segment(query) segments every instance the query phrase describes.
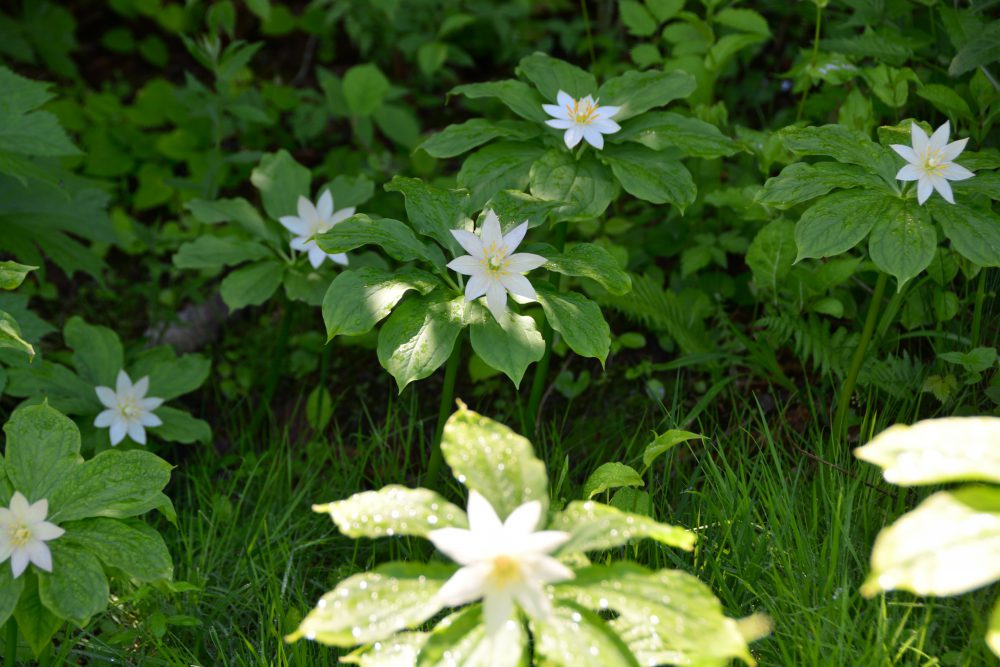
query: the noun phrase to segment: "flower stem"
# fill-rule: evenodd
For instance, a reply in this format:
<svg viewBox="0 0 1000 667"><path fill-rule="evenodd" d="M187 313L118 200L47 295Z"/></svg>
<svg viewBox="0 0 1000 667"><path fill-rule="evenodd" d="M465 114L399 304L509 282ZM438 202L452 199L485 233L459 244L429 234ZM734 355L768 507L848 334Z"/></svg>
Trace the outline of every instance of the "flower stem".
<svg viewBox="0 0 1000 667"><path fill-rule="evenodd" d="M434 437L432 443L429 463L426 472L426 486L434 485L443 465L443 458L440 446L442 441L444 426L453 409L454 393L457 374L461 359L463 338L461 334L456 341L446 366L444 381L440 398L439 409Z"/></svg>
<svg viewBox="0 0 1000 667"><path fill-rule="evenodd" d="M5 667L16 667L18 630L17 623L13 615L11 615L6 624L6 642L5 659L4 663Z"/></svg>
<svg viewBox="0 0 1000 667"><path fill-rule="evenodd" d="M840 394L833 424L833 437L838 438L843 436L851 400L860 370L872 338L882 299L887 284L888 274L879 272L873 294L869 305L860 340L852 358L848 374Z"/></svg>
<svg viewBox="0 0 1000 667"><path fill-rule="evenodd" d="M822 7L820 3L816 1L816 13L813 46L811 58L811 67L815 67L818 57L822 18ZM796 116L796 121L801 120L812 84L809 82L802 94Z"/></svg>
<svg viewBox="0 0 1000 667"><path fill-rule="evenodd" d="M594 44L588 10L587 7L586 0L580 0L579 4L580 4L582 15L584 20L592 71L596 66L596 58Z"/></svg>
<svg viewBox="0 0 1000 667"><path fill-rule="evenodd" d="M531 390L529 396L528 406L523 421L524 436L532 438L537 426L538 414L551 360L552 348L554 340L554 332L546 318L543 324L542 333L545 343L545 351L543 356L536 366L533 377ZM555 225L555 237L554 241L557 248L561 253L565 246L567 224L564 220ZM558 290L560 286L560 276L552 274L552 285Z"/></svg>
<svg viewBox="0 0 1000 667"><path fill-rule="evenodd" d="M984 267L980 269L979 277L976 290L972 325L971 342L973 348L979 345L980 339L983 305L985 296L986 276L988 269Z"/></svg>

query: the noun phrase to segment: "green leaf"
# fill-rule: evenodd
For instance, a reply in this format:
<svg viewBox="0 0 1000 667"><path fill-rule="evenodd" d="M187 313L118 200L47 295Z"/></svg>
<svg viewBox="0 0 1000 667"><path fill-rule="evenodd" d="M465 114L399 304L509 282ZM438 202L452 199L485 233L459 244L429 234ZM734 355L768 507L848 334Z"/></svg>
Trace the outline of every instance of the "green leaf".
<svg viewBox="0 0 1000 667"><path fill-rule="evenodd" d="M192 416L187 412L167 406L160 406L155 412L162 420L162 425L156 427L148 428L147 431L163 441L187 444L198 442L209 444L212 438L211 426L206 422Z"/></svg>
<svg viewBox="0 0 1000 667"><path fill-rule="evenodd" d="M368 332L380 321L387 316L408 291L415 290L425 295L441 284L434 276L418 269L407 267L394 271L388 271L374 267L363 267L356 270L345 271L339 274L330 285L323 300L322 312L329 340L339 335L358 335Z"/></svg>
<svg viewBox="0 0 1000 667"><path fill-rule="evenodd" d="M417 233L431 237L454 254L461 248L451 233L451 229L466 229L471 207L471 199L468 191L439 188L418 179L395 176L385 187L385 191L398 192L404 195L407 215L410 224Z"/></svg>
<svg viewBox="0 0 1000 667"><path fill-rule="evenodd" d="M646 448L643 455L643 464L648 467L660 456L681 443L695 439L704 439L704 436L684 430L671 429L657 436Z"/></svg>
<svg viewBox="0 0 1000 667"><path fill-rule="evenodd" d="M535 642L535 650L542 664L552 664L570 667L639 667L639 663L627 646L605 620L585 607L566 600L562 600L553 605L552 613L545 619L530 618L530 626Z"/></svg>
<svg viewBox="0 0 1000 667"><path fill-rule="evenodd" d="M884 189L884 182L873 174L855 165L832 162L823 162L812 164L800 162L788 166L777 176L767 180L763 189L758 192L755 201L761 204L784 210L841 188L847 189L861 187L872 189Z"/></svg>
<svg viewBox="0 0 1000 667"><path fill-rule="evenodd" d="M417 51L417 61L421 71L424 75L429 77L439 70L446 60L448 53L448 45L441 42L433 41L423 43Z"/></svg>
<svg viewBox="0 0 1000 667"><path fill-rule="evenodd" d="M117 375L124 367L124 355L121 342L116 333L110 329L102 326L90 325L77 315L67 321L63 331L63 336L66 343L73 351L73 364L80 377L96 386L114 387Z"/></svg>
<svg viewBox="0 0 1000 667"><path fill-rule="evenodd" d="M564 530L572 536L558 551L562 554L567 554L607 550L637 539L650 538L662 544L689 551L693 549L696 539L695 534L685 529L658 522L646 516L624 512L611 506L588 500L571 502L561 511L555 514L547 528L551 530Z"/></svg>
<svg viewBox="0 0 1000 667"><path fill-rule="evenodd" d="M894 184L897 170L896 160L886 149L873 142L864 133L838 125L825 125L820 127L786 127L779 132L778 136L788 150L799 155L819 155L832 157L838 162L857 165L883 178L887 183Z"/></svg>
<svg viewBox="0 0 1000 667"><path fill-rule="evenodd" d="M560 254L553 249L544 251L544 255L548 260L544 268L565 275L588 278L596 282L613 294L621 295L631 291L631 280L627 272L623 270L618 261L603 247L593 243L579 243L569 247L564 253Z"/></svg>
<svg viewBox="0 0 1000 667"><path fill-rule="evenodd" d="M603 106L619 106L620 110L612 118L618 123L644 113L651 109L663 106L676 99L686 98L694 92L697 86L696 79L688 73L681 71L666 72L654 71L639 72L632 70L609 80L602 85L597 96Z"/></svg>
<svg viewBox="0 0 1000 667"><path fill-rule="evenodd" d="M960 205L952 205L934 196L927 204L932 216L939 223L955 250L968 259L982 266L1000 266L1000 217L990 211L974 209Z"/></svg>
<svg viewBox="0 0 1000 667"><path fill-rule="evenodd" d="M527 220L530 229L541 225L545 222L555 209L560 208L562 202L533 196L526 193L514 190L503 190L492 196L485 206L483 210L493 210L501 221L515 221L517 225Z"/></svg>
<svg viewBox="0 0 1000 667"><path fill-rule="evenodd" d="M29 356L29 359L33 359L35 355L33 346L26 341L23 337L19 326L17 322L11 315L4 311L0 311L0 349L4 348L17 350Z"/></svg>
<svg viewBox="0 0 1000 667"><path fill-rule="evenodd" d="M867 237L877 222L898 210L899 200L880 193L863 190L849 190L834 193L822 198L802 215L795 228L795 238L798 249L797 262L807 258L831 257L850 250Z"/></svg>
<svg viewBox="0 0 1000 667"><path fill-rule="evenodd" d="M590 153L585 153L579 161L570 153L560 148L549 150L530 166L530 191L533 196L566 204L557 209L554 216L558 220L585 220L601 216L607 208L615 195L614 183L607 168Z"/></svg>
<svg viewBox="0 0 1000 667"><path fill-rule="evenodd" d="M883 468L885 480L893 484L907 486L962 481L980 481L1000 483L1000 417L955 417L923 420L911 426L898 424L882 432L867 444L855 450L855 456Z"/></svg>
<svg viewBox="0 0 1000 667"><path fill-rule="evenodd" d="M430 137L418 146L430 155L437 158L447 158L454 157L498 138L520 141L534 138L542 132L538 124L521 121L493 121L482 119L473 119L463 123L451 125Z"/></svg>
<svg viewBox="0 0 1000 667"><path fill-rule="evenodd" d="M5 624L14 612L23 591L26 577L14 578L10 567L4 562L3 567L0 567L0 624Z"/></svg>
<svg viewBox="0 0 1000 667"><path fill-rule="evenodd" d="M105 450L90 460L73 466L56 481L49 495L50 520L59 523L93 517L106 517L117 518L133 516L140 511L147 511L150 499L156 497L169 481L171 468L168 463L151 453L141 450Z"/></svg>
<svg viewBox="0 0 1000 667"><path fill-rule="evenodd" d="M330 192L335 206L338 210L363 204L370 200L374 194L374 184L370 178L363 174L352 176L342 174L336 176L332 181L318 191L321 195L325 190Z"/></svg>
<svg viewBox="0 0 1000 667"><path fill-rule="evenodd" d="M674 146L687 156L714 158L736 154L740 149L730 137L725 136L716 126L697 119L670 112L653 111L624 125L621 131L611 136L610 140L614 142L632 141L657 151Z"/></svg>
<svg viewBox="0 0 1000 667"><path fill-rule="evenodd" d="M880 591L903 589L921 595L951 596L966 592L994 582L1000 577L1000 488L969 486L952 491L935 493L910 512L880 532L873 547L870 573L861 591L868 597Z"/></svg>
<svg viewBox="0 0 1000 667"><path fill-rule="evenodd" d="M950 63L948 72L950 76L957 77L975 68L997 61L1000 57L1000 21L991 21L980 32L960 48Z"/></svg>
<svg viewBox="0 0 1000 667"><path fill-rule="evenodd" d="M29 156L64 156L79 155L80 151L74 146L53 114L36 109L53 97L48 91L49 84L32 81L16 74L6 67L0 67L0 90L5 91L0 104L0 152L13 153Z"/></svg>
<svg viewBox="0 0 1000 667"><path fill-rule="evenodd" d="M66 367L59 364L43 361L40 367L36 366L16 368L11 368L7 393L13 396L42 398L58 410L70 414L95 414L102 409L93 385L83 380L75 373Z"/></svg>
<svg viewBox="0 0 1000 667"><path fill-rule="evenodd" d="M756 285L769 289L777 295L779 286L790 272L794 263L797 251L795 239L795 224L782 218L771 222L760 230L747 250L745 261L753 274L753 280Z"/></svg>
<svg viewBox="0 0 1000 667"><path fill-rule="evenodd" d="M869 253L872 260L880 270L893 276L897 279L898 290L901 291L905 283L923 271L932 262L937 246L937 236L927 211L911 200L891 200L892 204L872 230L869 242Z"/></svg>
<svg viewBox="0 0 1000 667"><path fill-rule="evenodd" d="M54 489L64 485L67 475L76 467L81 444L79 430L71 420L46 404L20 408L15 411L4 427L6 438L5 461L6 473L14 487L32 502L47 498L51 500Z"/></svg>
<svg viewBox="0 0 1000 667"><path fill-rule="evenodd" d="M522 75L534 84L545 99L555 101L558 91L561 90L578 99L587 95L594 95L597 88L596 80L593 75L574 65L539 52L522 58L517 67L518 74Z"/></svg>
<svg viewBox="0 0 1000 667"><path fill-rule="evenodd" d="M416 667L453 667L458 664L464 667L526 667L527 637L522 623L508 623L503 625L494 636L488 636L482 618L482 604L476 604L466 607L442 620L429 635L416 663Z"/></svg>
<svg viewBox="0 0 1000 667"><path fill-rule="evenodd" d="M207 200L196 199L186 202L185 206L198 221L207 224L216 224L226 222L232 222L254 237L274 242L278 242L278 236L265 222L256 208L243 198ZM290 208L279 215L293 214L297 208ZM308 179L305 179L305 189L300 194L308 194ZM272 177L261 175L259 179L269 179ZM294 206L298 196L290 203ZM299 171L293 168L293 172Z"/></svg>
<svg viewBox="0 0 1000 667"><path fill-rule="evenodd" d="M705 59L705 66L709 71L720 72L740 51L768 40L766 36L752 33L742 33L740 34L727 34L718 39L711 47Z"/></svg>
<svg viewBox="0 0 1000 667"><path fill-rule="evenodd" d="M400 392L411 382L428 377L448 359L463 328L464 297L455 298L445 292L439 290L417 298L408 299L396 308L384 323L379 333L377 352L380 363L396 380Z"/></svg>
<svg viewBox="0 0 1000 667"><path fill-rule="evenodd" d="M261 260L273 256L272 252L265 246L257 241L233 236L222 237L213 235L204 235L193 241L181 244L173 258L174 265L182 269L215 269L220 267L237 265L245 262Z"/></svg>
<svg viewBox="0 0 1000 667"><path fill-rule="evenodd" d="M251 182L260 192L265 211L275 221L284 216L297 214L297 201L300 196L308 197L310 193L311 175L310 170L298 163L285 149L278 152L264 155L257 166L251 173Z"/></svg>
<svg viewBox="0 0 1000 667"><path fill-rule="evenodd" d="M424 242L420 241L408 226L397 220L386 218L374 219L365 214L356 214L333 226L330 230L319 234L316 238L317 245L326 252L331 254L348 252L364 245L377 245L393 258L403 262L417 260L433 261Z"/></svg>
<svg viewBox="0 0 1000 667"><path fill-rule="evenodd" d="M602 153L602 159L610 165L615 176L627 192L638 198L655 204L672 203L682 211L694 201L696 194L695 184L688 170L673 156L666 152L657 152L643 146L630 144L614 145L608 144Z"/></svg>
<svg viewBox="0 0 1000 667"><path fill-rule="evenodd" d="M24 590L14 614L19 630L31 648L36 658L48 647L53 636L63 624L64 620L55 615L45 607L39 597L38 580L34 573L30 572L21 579L24 583Z"/></svg>
<svg viewBox="0 0 1000 667"><path fill-rule="evenodd" d="M353 115L361 117L371 116L383 103L390 88L390 82L375 64L368 63L352 67L343 75L343 91L348 107Z"/></svg>
<svg viewBox="0 0 1000 667"><path fill-rule="evenodd" d="M938 354L939 359L962 366L967 371L971 373L980 373L990 369L996 364L998 355L996 348L981 346L973 349L967 352L962 352L956 351Z"/></svg>
<svg viewBox="0 0 1000 667"><path fill-rule="evenodd" d="M241 267L229 274L221 283L220 292L224 302L232 311L251 305L260 305L269 299L281 284L286 268L284 263L274 260L269 260Z"/></svg>
<svg viewBox="0 0 1000 667"><path fill-rule="evenodd" d="M147 355L138 359L132 367L134 377L150 376L149 395L169 400L190 393L203 385L211 369L211 361L198 354L189 354L178 358L170 347L164 347L151 349ZM162 350L162 357L152 357L154 351Z"/></svg>
<svg viewBox="0 0 1000 667"><path fill-rule="evenodd" d="M508 310L506 320L502 325L496 321L492 315L486 314L470 326L470 338L473 349L485 363L507 375L517 388L530 363L538 362L545 354L545 342L532 317L519 315Z"/></svg>
<svg viewBox="0 0 1000 667"><path fill-rule="evenodd" d="M594 496L612 489L623 487L643 487L644 483L638 472L628 465L616 462L609 462L601 465L588 477L583 486L583 496L590 501Z"/></svg>
<svg viewBox="0 0 1000 667"><path fill-rule="evenodd" d="M544 463L536 457L530 442L504 425L469 410L459 401L459 409L446 421L441 444L441 451L455 477L471 491L476 491L486 498L502 520L523 503L538 500L543 506L542 517L548 504L547 479Z"/></svg>
<svg viewBox="0 0 1000 667"><path fill-rule="evenodd" d="M156 530L138 521L128 522L107 518L93 518L62 524L66 531L64 541L75 545L95 555L108 567L116 569L141 582L150 582L173 579L173 565L164 540Z"/></svg>
<svg viewBox="0 0 1000 667"><path fill-rule="evenodd" d="M542 154L545 149L533 143L499 142L480 149L468 157L463 164L457 176L457 184L470 190L472 207L478 209L496 193L506 189L524 190L527 186L532 165Z"/></svg>
<svg viewBox="0 0 1000 667"><path fill-rule="evenodd" d="M412 667L416 664L418 656L428 637L428 633L415 631L407 631L397 633L387 640L357 649L348 656L342 657L341 662L355 664L359 667Z"/></svg>
<svg viewBox="0 0 1000 667"><path fill-rule="evenodd" d="M990 617L989 625L986 636L986 642L995 655L1000 656L1000 598L997 599Z"/></svg>
<svg viewBox="0 0 1000 667"><path fill-rule="evenodd" d="M53 567L51 573L38 572L39 597L43 604L55 615L82 627L88 623L91 617L105 609L110 595L109 585L97 556L65 539L48 542L52 555Z"/></svg>
<svg viewBox="0 0 1000 667"><path fill-rule="evenodd" d="M468 528L468 521L464 511L446 500L436 492L423 488L411 489L398 485L388 485L377 491L369 491L355 494L347 499L326 504L313 505L313 511L328 514L343 534L353 538L365 537L372 538L391 536L409 536L426 537L430 531L447 527Z"/></svg>
<svg viewBox="0 0 1000 667"><path fill-rule="evenodd" d="M7 260L9 261L0 261L0 289L7 290L13 290L21 285L28 273L40 267L26 265Z"/></svg>
<svg viewBox="0 0 1000 667"><path fill-rule="evenodd" d="M565 292L561 293L540 285L536 287L538 299L552 328L560 333L569 347L580 356L596 358L604 363L610 350L610 328L604 318L598 305L593 301L575 292Z"/></svg>
<svg viewBox="0 0 1000 667"><path fill-rule="evenodd" d="M471 99L488 98L496 98L521 117L531 121L542 122L549 118L542 108L545 101L534 88L521 81L511 79L507 80L460 85L451 90L449 94L461 94Z"/></svg>
<svg viewBox="0 0 1000 667"><path fill-rule="evenodd" d="M373 571L354 575L340 582L333 591L328 592L287 639L290 642L304 637L331 646L348 647L387 639L399 630L418 626L438 612L440 608L434 597L454 568L439 565L435 566L411 563L390 563L378 567Z"/></svg>
<svg viewBox="0 0 1000 667"><path fill-rule="evenodd" d="M753 10L747 9L727 7L716 13L713 17L713 22L744 32L755 33L764 36L770 36L770 31L766 19L759 13Z"/></svg>
<svg viewBox="0 0 1000 667"><path fill-rule="evenodd" d="M916 94L920 97L927 100L936 108L953 119L967 119L972 117L972 112L966 101L957 93L947 86L939 84L926 84L916 90Z"/></svg>
<svg viewBox="0 0 1000 667"><path fill-rule="evenodd" d="M630 34L642 37L647 37L652 35L660 24L643 4L634 0L620 0L618 4L620 16L623 24L627 27Z"/></svg>
<svg viewBox="0 0 1000 667"><path fill-rule="evenodd" d="M553 589L557 601L570 601L589 609L611 610L618 616L609 623L613 631L624 639L640 664L726 665L732 657L749 663L753 661L736 621L723 615L721 604L708 587L691 574L676 570L649 571L631 563L619 563L611 566L594 566L578 571L575 579L557 584Z"/></svg>

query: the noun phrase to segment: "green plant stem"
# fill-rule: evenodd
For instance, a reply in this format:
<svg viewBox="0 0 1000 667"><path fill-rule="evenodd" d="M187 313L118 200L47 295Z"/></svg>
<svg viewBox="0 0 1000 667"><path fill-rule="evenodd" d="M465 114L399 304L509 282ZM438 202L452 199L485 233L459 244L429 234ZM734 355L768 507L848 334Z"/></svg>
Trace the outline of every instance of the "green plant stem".
<svg viewBox="0 0 1000 667"><path fill-rule="evenodd" d="M6 644L5 659L4 663L5 667L16 667L18 629L16 619L12 615L8 620L6 626Z"/></svg>
<svg viewBox="0 0 1000 667"><path fill-rule="evenodd" d="M453 409L455 384L460 363L463 337L461 334L456 341L446 366L435 432L431 447L430 458L426 472L426 482L428 486L435 485L435 481L440 473L443 462L441 443L445 424Z"/></svg>
<svg viewBox="0 0 1000 667"><path fill-rule="evenodd" d="M596 58L594 44L588 10L586 4L586 0L580 0L579 4L580 4L582 14L584 21L587 39L588 47L592 71L596 66Z"/></svg>
<svg viewBox="0 0 1000 667"><path fill-rule="evenodd" d="M851 400L860 370L870 343L889 275L880 271L869 306L858 346L854 353L845 383L842 387L833 424L833 434L836 439L843 435Z"/></svg>
<svg viewBox="0 0 1000 667"><path fill-rule="evenodd" d="M982 313L985 296L986 276L988 269L982 268L979 275L976 291L972 326L971 339L972 347L978 347L980 340Z"/></svg>
<svg viewBox="0 0 1000 667"><path fill-rule="evenodd" d="M822 9L821 4L817 3L812 55L811 56L811 66L815 67L818 57L822 18ZM796 120L801 120L811 87L810 81L803 92L797 111Z"/></svg>
<svg viewBox="0 0 1000 667"><path fill-rule="evenodd" d="M533 436L537 425L538 415L551 361L552 348L554 340L554 332L546 318L542 328L542 333L545 344L545 352L535 368L527 409L523 421L524 434L529 438ZM555 246L561 253L565 247L567 222L560 222L555 225ZM560 288L560 276L553 276L552 283L557 290Z"/></svg>

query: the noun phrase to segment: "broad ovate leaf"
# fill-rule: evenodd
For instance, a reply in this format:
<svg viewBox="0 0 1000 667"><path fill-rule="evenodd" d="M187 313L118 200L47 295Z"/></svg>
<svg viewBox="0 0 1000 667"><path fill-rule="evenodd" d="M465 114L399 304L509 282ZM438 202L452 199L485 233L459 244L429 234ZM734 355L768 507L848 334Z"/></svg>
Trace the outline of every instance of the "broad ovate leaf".
<svg viewBox="0 0 1000 667"><path fill-rule="evenodd" d="M468 523L464 510L447 501L436 492L422 488L412 489L398 485L389 485L377 491L369 491L356 494L344 500L323 504L312 505L314 511L328 514L343 534L353 538L363 537L374 538L408 535L424 537L432 530L448 527L466 528Z"/></svg>
<svg viewBox="0 0 1000 667"><path fill-rule="evenodd" d="M601 493L620 487L644 487L644 482L638 472L629 466L618 462L609 462L601 465L588 477L583 486L583 496L588 500Z"/></svg>
<svg viewBox="0 0 1000 667"><path fill-rule="evenodd" d="M473 604L443 619L428 637L416 662L416 667L452 667L459 664L465 667L523 667L526 654L527 637L522 624L511 619L502 626L495 637L488 636L482 618L482 604Z"/></svg>
<svg viewBox="0 0 1000 667"><path fill-rule="evenodd" d="M873 546L870 575L862 588L862 593L869 596L881 591L901 589L921 595L957 595L991 583L1000 578L1000 488L970 486L953 491L936 493L880 533Z"/></svg>
<svg viewBox="0 0 1000 667"><path fill-rule="evenodd" d="M983 481L1000 483L1000 417L954 417L924 420L910 426L899 424L885 430L864 446L855 450L856 457L882 467L886 481L904 486L961 481Z"/></svg>
<svg viewBox="0 0 1000 667"><path fill-rule="evenodd" d="M536 500L542 503L544 509L548 504L547 481L545 464L536 457L530 442L504 425L471 411L460 402L459 409L446 421L441 444L442 453L456 478L470 490L477 491L489 501L502 521L515 509L525 503Z"/></svg>
<svg viewBox="0 0 1000 667"><path fill-rule="evenodd" d="M79 431L74 422L47 404L24 407L15 411L3 428L6 436L5 455L5 471L12 485L32 502L51 497L52 491L62 485L70 472L78 465L81 442Z"/></svg>
<svg viewBox="0 0 1000 667"><path fill-rule="evenodd" d="M580 243L572 246L562 253L547 249L543 253L548 260L543 268L566 275L591 279L613 294L621 295L631 291L631 280L628 274L611 254L601 246L591 243Z"/></svg>
<svg viewBox="0 0 1000 667"><path fill-rule="evenodd" d="M869 254L872 260L880 270L896 278L898 290L902 290L903 286L927 267L933 259L937 246L937 234L926 210L913 200L897 200L890 206L884 219L879 220L872 231L869 240Z"/></svg>
<svg viewBox="0 0 1000 667"><path fill-rule="evenodd" d="M803 259L835 256L853 248L866 238L876 224L897 210L900 200L880 193L867 190L847 190L828 195L817 202L802 215L795 227L795 239L798 250L796 262Z"/></svg>
<svg viewBox="0 0 1000 667"><path fill-rule="evenodd" d="M29 272L35 270L40 267L21 264L13 261L8 260L6 261L0 261L0 289L5 290L12 290L19 287Z"/></svg>
<svg viewBox="0 0 1000 667"><path fill-rule="evenodd" d="M553 516L547 529L567 531L572 537L561 547L560 553L566 554L604 550L616 547L637 539L649 538L666 545L687 550L692 550L696 539L695 534L685 529L658 522L646 516L628 513L607 505L588 500L570 502L567 507Z"/></svg>
<svg viewBox="0 0 1000 667"><path fill-rule="evenodd" d="M563 148L549 150L530 167L530 190L533 196L564 203L555 213L557 220L583 220L601 216L614 198L615 188L612 176L608 169L589 152L577 159Z"/></svg>
<svg viewBox="0 0 1000 667"><path fill-rule="evenodd" d="M538 300L542 306L549 324L562 335L567 345L580 356L596 358L603 364L610 350L610 329L597 303L580 294L573 292L558 292L550 288L539 285L536 289Z"/></svg>
<svg viewBox="0 0 1000 667"><path fill-rule="evenodd" d="M517 314L509 310L502 325L491 315L485 314L470 325L470 341L473 349L486 364L504 373L518 387L528 367L542 358L545 352L545 342L532 317Z"/></svg>
<svg viewBox="0 0 1000 667"><path fill-rule="evenodd" d="M561 600L553 606L552 614L546 619L531 619L530 624L535 642L535 649L541 664L565 667L639 667L639 663L628 647L605 620L589 609L570 600Z"/></svg>
<svg viewBox="0 0 1000 667"><path fill-rule="evenodd" d="M463 317L465 309L464 297L454 297L440 289L424 296L408 299L394 309L379 331L377 352L380 363L395 379L400 392L411 382L427 377L447 361L464 326Z"/></svg>
<svg viewBox="0 0 1000 667"><path fill-rule="evenodd" d="M39 572L39 596L43 604L56 615L81 627L85 626L91 617L106 609L109 597L109 585L100 562L93 553L65 539L56 539L48 544L51 550L53 567L51 573Z"/></svg>
<svg viewBox="0 0 1000 667"><path fill-rule="evenodd" d="M670 203L676 206L682 211L695 201L696 188L690 173L674 154L668 151L655 151L637 144L627 143L625 144L609 144L600 156L611 168L621 185L629 194L654 204Z"/></svg>
<svg viewBox="0 0 1000 667"><path fill-rule="evenodd" d="M341 272L330 284L323 301L322 312L329 340L339 335L357 335L366 333L387 316L408 291L414 290L422 294L430 293L440 282L432 275L409 266L391 272L374 266Z"/></svg>

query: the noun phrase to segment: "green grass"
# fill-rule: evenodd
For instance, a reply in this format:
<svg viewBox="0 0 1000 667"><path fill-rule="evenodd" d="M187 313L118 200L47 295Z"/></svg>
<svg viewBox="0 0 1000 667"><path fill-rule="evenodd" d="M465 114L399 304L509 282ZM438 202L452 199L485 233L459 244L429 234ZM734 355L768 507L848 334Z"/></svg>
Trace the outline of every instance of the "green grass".
<svg viewBox="0 0 1000 667"><path fill-rule="evenodd" d="M764 611L774 620L774 634L752 645L762 666L988 665L993 659L982 640L991 592L933 601L898 593L865 601L858 592L877 530L926 496L885 485L874 468L855 460L845 445L826 441L818 432L796 433L778 411L763 412L756 403L727 386L692 427L713 438L678 447L656 461L645 475L656 518L695 529L701 537L694 553L676 552L648 542L623 548L617 555L633 557L652 567L677 567L692 571L710 585L733 617ZM413 484L424 463L424 439L434 427L413 396L379 406L377 419L365 406L351 431L332 430L333 440L318 437L294 418L291 433L274 431L271 418L255 434L245 431L252 418L245 407L233 408L220 435L230 449L221 455L211 448L180 450L171 493L178 511L178 527L162 525L177 563L176 580L192 583L194 590L126 598L77 642L71 658L87 664L317 666L338 664L335 651L305 641L287 645L283 640L323 592L351 573L391 559L428 558L433 550L422 540L351 541L339 535L328 518L310 511L310 505L394 482ZM583 404L551 401L535 447L548 464L555 502L575 498L586 475L604 461L638 462L651 431L684 425L695 399L656 409L631 387L605 383ZM865 425L865 433L910 415L896 414ZM198 625L161 625L173 615ZM451 483L444 492L463 503L457 484ZM596 405L612 405L600 414L587 414ZM512 411L510 402L493 402Z"/></svg>

